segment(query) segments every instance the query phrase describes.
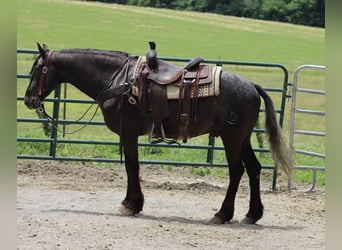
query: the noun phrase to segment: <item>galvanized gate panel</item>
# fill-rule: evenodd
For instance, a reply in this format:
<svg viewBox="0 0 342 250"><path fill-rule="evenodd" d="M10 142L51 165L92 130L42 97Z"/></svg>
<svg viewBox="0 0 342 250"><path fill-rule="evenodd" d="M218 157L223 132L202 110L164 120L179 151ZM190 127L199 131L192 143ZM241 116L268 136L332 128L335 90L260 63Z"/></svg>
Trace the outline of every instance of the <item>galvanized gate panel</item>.
<svg viewBox="0 0 342 250"><path fill-rule="evenodd" d="M305 69L318 70L324 70L326 66L312 65L302 65L296 69L293 79L292 84L292 95L290 115L289 134L289 142L290 152L293 160L296 162L296 156L301 155L305 155L320 158L325 158L325 153L308 150L301 149L301 146L295 143L295 137L299 135L318 137L325 137L325 131L316 131L312 129L312 124L307 123L303 129L299 129L296 125L296 121L298 122L298 118L296 119L296 114L304 114L306 115L324 117L325 115L325 111L319 110L313 110L308 108L304 108L298 107L298 101L297 97L298 93L304 93L313 98L317 96L325 96L325 90L304 88L300 86L298 79L299 73ZM312 170L312 187L307 191L312 191L316 184L316 175L317 171L325 171L325 166L322 166L294 164L289 170L288 185L288 190L291 191L292 187L292 173L294 169L303 170Z"/></svg>

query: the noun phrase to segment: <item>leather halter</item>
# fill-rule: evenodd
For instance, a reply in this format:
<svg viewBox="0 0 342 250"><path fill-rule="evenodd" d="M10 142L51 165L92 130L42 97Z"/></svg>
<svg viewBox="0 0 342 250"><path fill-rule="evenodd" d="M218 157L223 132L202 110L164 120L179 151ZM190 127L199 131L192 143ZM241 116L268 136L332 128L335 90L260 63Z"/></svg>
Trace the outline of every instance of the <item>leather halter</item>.
<svg viewBox="0 0 342 250"><path fill-rule="evenodd" d="M43 87L47 73L48 73L48 65L50 57L53 51L48 51L48 53L42 69L41 75L40 76L37 90L38 96L41 96L43 88Z"/></svg>

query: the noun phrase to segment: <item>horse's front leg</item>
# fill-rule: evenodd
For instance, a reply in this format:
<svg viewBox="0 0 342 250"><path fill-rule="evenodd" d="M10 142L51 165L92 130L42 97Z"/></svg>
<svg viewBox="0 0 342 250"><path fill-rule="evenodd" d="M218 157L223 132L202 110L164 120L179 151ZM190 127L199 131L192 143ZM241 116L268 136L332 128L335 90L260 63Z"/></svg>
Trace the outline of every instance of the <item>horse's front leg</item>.
<svg viewBox="0 0 342 250"><path fill-rule="evenodd" d="M122 202L119 208L120 211L123 215L132 216L138 213L143 210L144 197L142 193L139 178L139 174L138 151L138 137L127 137L123 139L123 144L125 160L125 165L127 176L127 191L125 199Z"/></svg>

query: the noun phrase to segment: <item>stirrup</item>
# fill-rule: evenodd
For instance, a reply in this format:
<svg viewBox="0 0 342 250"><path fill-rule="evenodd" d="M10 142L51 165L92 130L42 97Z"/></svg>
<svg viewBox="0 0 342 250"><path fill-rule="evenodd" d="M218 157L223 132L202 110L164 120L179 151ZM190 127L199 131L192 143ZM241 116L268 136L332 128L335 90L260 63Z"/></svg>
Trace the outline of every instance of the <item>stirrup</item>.
<svg viewBox="0 0 342 250"><path fill-rule="evenodd" d="M160 122L160 127L159 127L161 135L161 137L159 137L155 134L154 133L155 130L158 129L155 125L155 124L153 121L151 130L148 137L148 139L149 143L154 144L162 142L166 141L165 140L165 133L162 122ZM156 138L158 139L153 140L151 139Z"/></svg>

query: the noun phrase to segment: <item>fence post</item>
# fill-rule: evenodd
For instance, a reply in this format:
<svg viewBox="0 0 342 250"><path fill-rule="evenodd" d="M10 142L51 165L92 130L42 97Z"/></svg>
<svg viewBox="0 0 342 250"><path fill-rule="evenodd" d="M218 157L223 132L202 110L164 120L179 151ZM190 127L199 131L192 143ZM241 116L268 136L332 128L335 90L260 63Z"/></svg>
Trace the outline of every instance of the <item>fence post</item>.
<svg viewBox="0 0 342 250"><path fill-rule="evenodd" d="M56 155L57 137L57 131L59 116L60 97L61 90L61 86L59 85L54 92L53 110L53 114L52 116L54 120L54 124L51 128L51 139L54 139L50 142L50 146L49 155L50 156L54 159Z"/></svg>
<svg viewBox="0 0 342 250"><path fill-rule="evenodd" d="M207 151L207 158L206 162L211 164L212 166L213 160L214 149L215 141L215 137L210 135L209 134L208 145L209 147Z"/></svg>
<svg viewBox="0 0 342 250"><path fill-rule="evenodd" d="M66 120L66 105L67 105L66 101L64 101L63 106L63 120ZM66 100L67 96L67 83L65 83L63 84L64 88L64 100ZM65 137L66 131L66 126L63 122L63 137Z"/></svg>

